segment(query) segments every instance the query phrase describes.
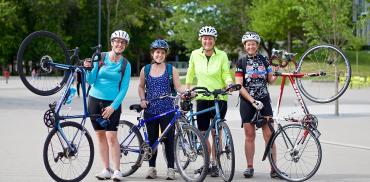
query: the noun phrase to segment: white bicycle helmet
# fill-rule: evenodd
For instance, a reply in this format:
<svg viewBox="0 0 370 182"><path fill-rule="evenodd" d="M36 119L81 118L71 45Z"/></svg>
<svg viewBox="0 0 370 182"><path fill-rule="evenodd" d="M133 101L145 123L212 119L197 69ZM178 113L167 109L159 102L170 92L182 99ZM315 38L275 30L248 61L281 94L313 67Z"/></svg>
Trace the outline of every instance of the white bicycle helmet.
<svg viewBox="0 0 370 182"><path fill-rule="evenodd" d="M242 37L242 43L245 44L245 42L250 40L255 41L256 41L259 45L261 40L260 37L257 33L253 32L246 32Z"/></svg>
<svg viewBox="0 0 370 182"><path fill-rule="evenodd" d="M129 34L126 32L121 30L118 30L114 31L111 35L111 41L113 41L113 39L119 38L127 41L127 45L129 43L130 39Z"/></svg>
<svg viewBox="0 0 370 182"><path fill-rule="evenodd" d="M201 37L205 35L212 36L216 38L217 36L217 31L214 27L210 26L206 26L202 27L199 31L199 37Z"/></svg>

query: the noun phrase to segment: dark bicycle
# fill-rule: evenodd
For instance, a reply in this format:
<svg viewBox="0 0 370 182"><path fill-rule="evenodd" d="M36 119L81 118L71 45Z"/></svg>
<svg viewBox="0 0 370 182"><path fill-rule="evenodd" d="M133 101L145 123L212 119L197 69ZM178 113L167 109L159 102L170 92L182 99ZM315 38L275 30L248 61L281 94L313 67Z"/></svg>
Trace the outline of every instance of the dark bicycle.
<svg viewBox="0 0 370 182"><path fill-rule="evenodd" d="M45 113L43 118L45 125L49 128L49 132L44 144L43 153L43 159L46 170L53 179L57 181L69 182L80 181L88 174L92 166L94 158L94 148L93 141L88 131L84 126L87 118L92 117L101 118L101 115L90 115L87 110L86 79L81 79L83 104L83 113L79 115L70 115L62 113L62 107L69 102L73 92L72 85L74 81L74 74L82 74L80 78L85 78L86 72L85 67L70 64L74 62L80 62L78 54L78 48L73 49L73 55L70 57L67 49L63 41L56 34L46 31L38 31L32 33L23 40L17 54L17 64L18 72L22 81L27 88L34 93L43 96L47 96L55 94L64 88L61 96L59 100L49 104L49 108ZM97 46L92 57L96 62L99 58L100 54L100 46ZM37 78L31 71L32 67L37 70ZM79 123L72 120L81 119Z"/></svg>
<svg viewBox="0 0 370 182"><path fill-rule="evenodd" d="M141 166L143 161L147 161L152 157L153 153L157 150L158 146L167 134L171 128L175 127L175 132L174 145L176 170L180 173L184 180L189 181L203 181L207 174L206 170L199 175L193 173L194 169L202 167L208 167L209 159L208 151L202 134L195 128L187 123L184 117L184 112L180 109L178 105L175 105L174 109L165 113L147 119L143 119L143 108L138 104L130 105L130 109L140 113L137 125L125 120L121 120L118 127L118 134L121 151L121 170L124 176L128 176L134 173ZM164 117L168 117L172 117L170 122L163 132L152 146L150 146L145 123ZM162 99L166 97L174 98L175 102L179 99L179 95L175 97L167 95L156 98L158 99ZM189 169L193 169L191 173L189 173L184 169ZM140 130L144 131L142 136Z"/></svg>

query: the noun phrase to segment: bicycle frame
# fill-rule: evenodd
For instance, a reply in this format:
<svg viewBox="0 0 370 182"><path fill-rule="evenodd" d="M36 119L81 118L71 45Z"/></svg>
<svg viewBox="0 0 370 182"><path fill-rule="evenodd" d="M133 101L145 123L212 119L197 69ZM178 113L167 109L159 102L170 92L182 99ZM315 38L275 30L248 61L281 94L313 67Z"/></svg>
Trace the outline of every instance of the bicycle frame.
<svg viewBox="0 0 370 182"><path fill-rule="evenodd" d="M284 90L286 77L287 79L287 76L293 88L297 98L301 105L301 107L303 110L305 114L310 114L306 105L300 92L299 91L297 86L295 82L295 78L301 78L305 76L305 74L299 73L281 73L281 75L282 79L280 87L280 93L278 97L278 101L273 115L274 117L278 115L279 113L281 102L282 97ZM279 123L279 120L276 121ZM275 117L274 119L276 119Z"/></svg>
<svg viewBox="0 0 370 182"><path fill-rule="evenodd" d="M215 106L202 110L197 112L193 112L192 108L189 112L188 121L188 122L195 126L194 117L195 116L205 113L210 112L214 110L217 113L211 122L211 123L209 127L205 132L205 139L207 139L208 138L210 133L213 128L217 128L218 127L218 123L222 120L220 115L220 111L219 106L218 99L216 99L214 100ZM218 136L218 130L215 131L215 136ZM219 141L215 142L218 143L218 142Z"/></svg>
<svg viewBox="0 0 370 182"><path fill-rule="evenodd" d="M143 128L144 139L146 144L149 145L148 133L147 132L146 128L145 123L150 122L157 119L165 117L173 113L174 113L174 115L171 120L170 122L165 129L161 134L156 140L154 144L151 146L150 146L153 151L155 151L162 140L167 134L171 128L175 126L175 123L177 119L181 116L181 112L179 110L178 106L176 106L175 109L155 116L147 119L139 118L138 120L138 124L135 126L134 127L139 130L142 128ZM131 128L130 133L120 144L121 147L122 145L122 144L126 142L131 143L132 139L133 139L132 135L134 135ZM126 150L131 152L140 153L140 150L126 149Z"/></svg>
<svg viewBox="0 0 370 182"><path fill-rule="evenodd" d="M300 73L278 73L277 77L281 75L282 79L280 87L280 92L274 113L273 114L273 120L277 122L277 126L278 130L282 129L282 126L279 120L278 116L280 109L282 96L284 91L286 78L288 78L293 88L297 98L305 115L306 115L310 114L301 94L299 91L297 86L295 82L295 78L301 78L307 75L308 74ZM270 138L266 146L264 154L262 160L263 161L265 160L267 156L269 151L268 147L270 144L274 135L275 131L273 130ZM293 146L294 144L289 140L287 141ZM308 131L304 131L304 135L306 136ZM308 128L304 129L307 130L307 129ZM293 120L296 121L298 120Z"/></svg>
<svg viewBox="0 0 370 182"><path fill-rule="evenodd" d="M68 65L52 63L48 63L50 67L59 69L64 70L69 70L69 75L67 81L65 85L65 89L61 97L57 103L56 104L54 109L55 119L55 123L53 127L54 129L55 127L58 132L58 136L61 136L65 142L66 146L74 151L78 149L73 148L71 144L74 141L78 134L77 131L73 138L69 142L68 140L64 133L63 129L61 127L60 122L61 120L74 119L82 118L80 125L84 126L87 118L93 116L88 113L87 106L86 84L86 80L85 79L81 79L81 84L83 100L83 114L81 115L59 115L59 113L62 107L64 102L68 95L68 91L73 83L74 79L74 73L80 73L82 78L85 78L86 72L84 68L83 67ZM61 142L62 144L63 146L63 142Z"/></svg>

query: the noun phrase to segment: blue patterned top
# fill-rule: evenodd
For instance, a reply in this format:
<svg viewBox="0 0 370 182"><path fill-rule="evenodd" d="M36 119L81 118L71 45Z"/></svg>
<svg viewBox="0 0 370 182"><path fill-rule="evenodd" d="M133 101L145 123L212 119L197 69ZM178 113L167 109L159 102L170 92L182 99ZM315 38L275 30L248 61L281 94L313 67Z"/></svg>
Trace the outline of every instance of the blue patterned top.
<svg viewBox="0 0 370 182"><path fill-rule="evenodd" d="M146 98L149 102L149 105L145 112L155 115L160 114L172 110L174 107L173 103L173 99L167 97L162 99L158 99L151 101L151 100L159 97L160 96L169 94L171 91L167 70L165 70L164 74L158 77L152 77L149 73L146 83Z"/></svg>

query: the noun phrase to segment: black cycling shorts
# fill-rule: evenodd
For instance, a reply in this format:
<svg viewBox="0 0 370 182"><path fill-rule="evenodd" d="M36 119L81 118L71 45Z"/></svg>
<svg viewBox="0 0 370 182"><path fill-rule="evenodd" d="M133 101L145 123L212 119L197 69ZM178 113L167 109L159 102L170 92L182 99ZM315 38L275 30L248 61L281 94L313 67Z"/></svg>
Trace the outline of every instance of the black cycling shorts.
<svg viewBox="0 0 370 182"><path fill-rule="evenodd" d="M242 121L242 123L250 123L252 119L256 112L256 108L248 101L241 97L240 100L240 113ZM271 105L271 101L269 96L267 96L261 99L256 99L262 102L264 106L260 112L261 116L272 116L273 114L272 108Z"/></svg>
<svg viewBox="0 0 370 182"><path fill-rule="evenodd" d="M119 123L121 112L121 106L119 106L112 114L109 118L108 124L105 128L101 126L100 125L96 120L95 118L90 118L92 123L92 125L95 131L97 130L116 131ZM88 105L88 110L89 114L102 114L102 109L109 106L114 101L103 100L99 99L89 96Z"/></svg>
<svg viewBox="0 0 370 182"><path fill-rule="evenodd" d="M197 121L198 129L201 131L207 131L208 127L209 128L211 120L212 119L215 117L216 113L216 111L214 110L209 112L208 112L198 115L197 116ZM197 112L214 106L214 100L197 100L196 105L197 103ZM219 104L221 119L224 119L227 111L227 101L220 100L218 103L220 103Z"/></svg>

